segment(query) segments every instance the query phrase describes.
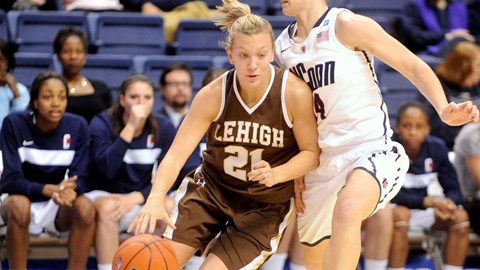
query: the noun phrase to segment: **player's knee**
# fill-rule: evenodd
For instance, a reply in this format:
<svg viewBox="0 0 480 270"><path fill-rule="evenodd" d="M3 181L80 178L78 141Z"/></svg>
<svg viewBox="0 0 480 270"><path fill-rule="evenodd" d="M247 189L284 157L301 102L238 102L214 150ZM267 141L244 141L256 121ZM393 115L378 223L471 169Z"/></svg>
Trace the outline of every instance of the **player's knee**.
<svg viewBox="0 0 480 270"><path fill-rule="evenodd" d="M16 224L21 227L29 226L30 220L30 209L31 203L29 199L25 196L21 195L12 195L8 197L8 201L5 205L6 209L6 213L7 223L12 222Z"/></svg>
<svg viewBox="0 0 480 270"><path fill-rule="evenodd" d="M359 213L361 213L361 209L360 205L356 199L343 197L342 200L338 200L334 212L334 221L346 225L350 225L355 226L356 222L355 221L361 222L362 218Z"/></svg>
<svg viewBox="0 0 480 270"><path fill-rule="evenodd" d="M410 210L408 207L402 206L398 206L393 209L393 219L395 224L397 223L401 224L402 222L406 222L408 227L408 223L410 219Z"/></svg>
<svg viewBox="0 0 480 270"><path fill-rule="evenodd" d="M95 208L92 201L86 197L84 196L79 196L74 200L73 207L73 213L75 222L86 225L93 224L95 221Z"/></svg>
<svg viewBox="0 0 480 270"><path fill-rule="evenodd" d="M109 222L113 221L111 217L111 214L114 209L114 204L112 199L105 197L104 198L100 198L96 200L95 199L94 205L96 212L97 216L97 220L100 222Z"/></svg>
<svg viewBox="0 0 480 270"><path fill-rule="evenodd" d="M457 224L470 221L469 220L469 217L467 211L464 209L462 208L460 208L456 210L454 214L455 218L455 223Z"/></svg>
<svg viewBox="0 0 480 270"><path fill-rule="evenodd" d="M449 229L450 232L460 236L463 236L468 237L470 226L469 218L468 213L463 209L461 208L454 212L454 221L452 225Z"/></svg>

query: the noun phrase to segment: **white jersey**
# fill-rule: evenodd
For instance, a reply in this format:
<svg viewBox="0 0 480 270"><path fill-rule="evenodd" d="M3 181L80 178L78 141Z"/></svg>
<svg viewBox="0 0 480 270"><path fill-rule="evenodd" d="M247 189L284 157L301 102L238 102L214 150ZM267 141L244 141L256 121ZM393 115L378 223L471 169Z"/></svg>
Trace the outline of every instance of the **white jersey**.
<svg viewBox="0 0 480 270"><path fill-rule="evenodd" d="M320 18L303 43L295 43L292 38L297 29L295 22L285 29L276 40L276 60L278 64L288 69L306 82L311 88L314 98L314 109L317 116L318 131L319 135L318 142L323 151L342 151L359 145L372 143L382 148L390 143L391 131L386 105L383 100L377 81L373 66L373 57L365 52L351 50L342 45L335 35L335 25L337 16L340 12L349 11L345 9L331 8Z"/></svg>

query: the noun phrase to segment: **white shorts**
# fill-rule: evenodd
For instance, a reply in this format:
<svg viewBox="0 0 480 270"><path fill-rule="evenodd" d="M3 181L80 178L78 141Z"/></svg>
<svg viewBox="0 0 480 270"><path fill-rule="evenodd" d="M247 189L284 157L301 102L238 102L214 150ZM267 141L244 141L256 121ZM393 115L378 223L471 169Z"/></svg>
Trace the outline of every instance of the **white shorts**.
<svg viewBox="0 0 480 270"><path fill-rule="evenodd" d="M120 219L119 224L119 233L121 232L125 232L139 211L141 210L142 206L140 205L136 205L125 215ZM101 190L94 190L84 194L88 198L93 201L101 197L107 197L113 193Z"/></svg>
<svg viewBox="0 0 480 270"><path fill-rule="evenodd" d="M305 180L306 190L303 192L302 197L306 207L304 214L298 214L297 218L300 240L304 245L313 246L319 244L322 240L330 238L333 214L333 212L340 190L345 186L348 175L355 169L361 169L372 175L378 183L380 188L381 192L377 205L371 215L380 209L384 208L387 203L396 195L402 186L405 175L409 167L409 160L404 150L403 146L396 142L392 142L388 150L380 150L374 145L369 145L355 148L345 152L332 154L322 153L320 156L320 165L314 170L305 175Z"/></svg>
<svg viewBox="0 0 480 270"><path fill-rule="evenodd" d="M436 221L434 208L429 208L425 209L410 209L410 213L409 228L410 230L417 231L429 230L434 225ZM392 204L392 208L396 208L396 204Z"/></svg>
<svg viewBox="0 0 480 270"><path fill-rule="evenodd" d="M51 199L43 202L35 202L31 203L30 210L30 216L29 233L33 235L38 235L42 233L47 233L57 235L61 233L55 228L55 219L59 209L59 206ZM9 194L2 194L0 200L3 201L8 198ZM4 220L0 216L1 221L0 223L4 226Z"/></svg>

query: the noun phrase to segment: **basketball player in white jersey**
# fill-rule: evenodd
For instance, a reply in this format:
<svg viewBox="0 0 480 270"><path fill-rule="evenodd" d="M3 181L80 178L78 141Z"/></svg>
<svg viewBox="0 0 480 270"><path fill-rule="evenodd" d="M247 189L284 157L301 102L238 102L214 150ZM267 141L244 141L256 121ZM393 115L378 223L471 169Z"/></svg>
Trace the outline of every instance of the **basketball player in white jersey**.
<svg viewBox="0 0 480 270"><path fill-rule="evenodd" d="M299 234L304 247L304 261L308 269L339 270L355 270L361 250L360 228L363 221L385 206L398 191L402 184L409 162L402 146L390 140L391 132L386 105L382 98L373 69L373 57L377 57L409 79L432 104L444 122L450 125L459 125L472 121L479 122L479 110L470 102L448 104L439 80L428 66L396 40L390 36L373 20L344 9L328 8L328 0L281 0L283 15L296 17L296 22L287 27L276 41L276 62L290 70L309 84L313 94L319 134L318 143L322 150L319 167L305 176L305 191L301 194L305 205L304 213L298 216Z"/></svg>

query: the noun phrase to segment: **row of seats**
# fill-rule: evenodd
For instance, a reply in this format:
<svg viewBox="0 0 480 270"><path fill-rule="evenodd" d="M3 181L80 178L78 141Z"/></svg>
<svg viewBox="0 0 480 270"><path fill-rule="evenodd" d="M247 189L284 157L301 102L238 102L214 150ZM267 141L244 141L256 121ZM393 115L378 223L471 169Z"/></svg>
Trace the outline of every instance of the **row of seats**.
<svg viewBox="0 0 480 270"><path fill-rule="evenodd" d="M193 19L181 21L177 31L175 44L166 44L164 36L164 22L162 17L151 15L143 15L139 13L115 12L105 12L99 13L43 11L11 11L7 13L0 10L0 38L16 43L19 52L52 52L52 42L58 30L67 26L77 27L87 34L90 41L88 45L95 48L96 53L144 55L157 54L166 54L167 46L171 46L176 54L222 55L225 51L218 46L218 42L225 39L225 34L210 20L203 20ZM277 36L293 19L285 16L265 16L271 23Z"/></svg>
<svg viewBox="0 0 480 270"><path fill-rule="evenodd" d="M0 10L0 38L10 41L18 45L18 52L52 52L51 43L57 31L61 28L67 26L78 27L88 35L91 47L95 48L96 53L113 53L139 55L162 54L195 54L220 55L224 53L218 45L219 41L224 39L224 33L210 20L185 20L181 21L177 31L176 40L173 44L166 44L164 37L163 17L158 16L127 12L107 12L97 13L49 11L11 11L7 13ZM349 0L332 0L330 6L345 7L357 13L370 16L380 24L389 33L394 34L395 23L406 0L396 1L370 0L357 1ZM271 22L276 36L289 24L293 22L293 18L281 15L281 6L279 0L244 0L243 2L251 5L253 11L259 14L265 14L268 7L275 6L280 11L275 15L264 15L265 18ZM220 0L205 1L212 8L221 4Z"/></svg>
<svg viewBox="0 0 480 270"><path fill-rule="evenodd" d="M178 62L184 63L191 67L193 75L193 90L196 91L201 87L202 80L208 69L218 67L229 68L230 64L226 56L202 56L196 55L192 56L182 55L151 55L147 56L141 55L97 54L88 55L82 73L88 78L100 80L106 83L114 94L125 77L130 74L136 72L142 73L150 77L158 89L160 73L169 65ZM33 79L38 73L47 70L53 70L61 72L61 67L55 55L48 53L17 52L15 55L16 63L16 67L13 73L17 80L29 87Z"/></svg>
<svg viewBox="0 0 480 270"><path fill-rule="evenodd" d="M151 78L157 88L160 74L168 65L177 62L185 63L192 68L193 76L193 91L199 91L203 77L207 70L211 68L230 68L231 66L224 52L222 56L178 55L151 55L147 56L141 55L136 56L119 54L94 54L88 55L83 71L84 75L90 78L104 81L110 88L114 96L123 79L129 74L136 72L144 73ZM391 124L395 124L396 113L402 101L411 100L416 98L418 94L417 88L402 75L391 67L376 59L375 64L375 69L380 87L385 101L389 109L389 116ZM16 67L13 73L17 80L29 86L35 75L44 70L55 70L60 72L61 68L55 56L49 53L40 53L19 52L15 53ZM440 63L441 59L429 56L422 56L423 60L433 68Z"/></svg>
<svg viewBox="0 0 480 270"><path fill-rule="evenodd" d="M396 120L396 114L403 101L414 100L416 99L419 93L415 85L414 85L406 78L393 68L377 59L375 59L375 70L380 88L385 102L387 105L389 112L389 118L392 127L395 126ZM430 56L422 56L419 57L428 64L433 70L442 60L441 58Z"/></svg>
<svg viewBox="0 0 480 270"><path fill-rule="evenodd" d="M357 13L368 15L378 15L387 13L391 15L399 15L400 12L403 6L408 0L385 1L386 0L331 0L329 4L330 6L339 7L344 7L352 10ZM265 0L267 9L267 13L271 9L273 9L273 14L281 14L281 0ZM208 0L204 2L219 2L219 0ZM242 2L248 2L247 0ZM262 2L261 0L258 2Z"/></svg>

